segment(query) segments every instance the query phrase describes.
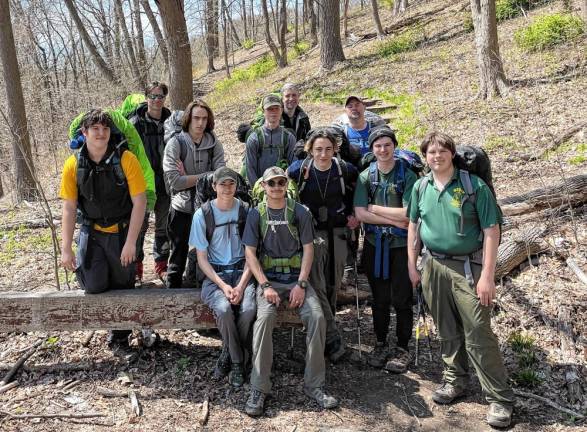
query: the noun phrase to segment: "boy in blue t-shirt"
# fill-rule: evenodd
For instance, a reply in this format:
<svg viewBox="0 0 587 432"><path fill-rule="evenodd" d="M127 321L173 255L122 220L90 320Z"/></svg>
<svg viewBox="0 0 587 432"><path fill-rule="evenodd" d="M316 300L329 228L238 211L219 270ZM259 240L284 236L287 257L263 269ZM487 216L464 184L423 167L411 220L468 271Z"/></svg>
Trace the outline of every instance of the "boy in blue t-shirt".
<svg viewBox="0 0 587 432"><path fill-rule="evenodd" d="M256 307L254 283L250 280L252 274L245 262L244 251L240 229L246 220L248 208L240 208L247 205L235 198L237 182L237 173L226 167L220 167L213 174L213 187L217 194L217 198L202 205L194 215L188 244L196 248L198 264L206 277L202 285L201 299L213 310L225 346L216 366L214 377L221 380L230 370L229 383L235 387L241 387L244 383L245 342L256 314Z"/></svg>

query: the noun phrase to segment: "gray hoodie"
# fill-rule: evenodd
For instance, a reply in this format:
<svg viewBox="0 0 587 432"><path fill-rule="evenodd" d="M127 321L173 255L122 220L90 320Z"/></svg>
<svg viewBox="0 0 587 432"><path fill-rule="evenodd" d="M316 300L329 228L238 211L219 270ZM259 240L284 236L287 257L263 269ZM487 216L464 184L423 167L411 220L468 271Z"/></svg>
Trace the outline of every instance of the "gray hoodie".
<svg viewBox="0 0 587 432"><path fill-rule="evenodd" d="M296 143L296 139L294 135L281 126L270 131L265 125L260 128L264 134L265 144L261 150L256 132L252 132L247 139L245 153L246 157L247 175L251 187L254 185L258 178L262 176L264 172L268 167L275 166L279 159L287 159L288 165L292 162L294 155L293 151ZM281 155L279 147L282 147L282 134L287 134L287 143Z"/></svg>
<svg viewBox="0 0 587 432"><path fill-rule="evenodd" d="M187 175L193 175L205 173L226 165L224 157L224 151L222 145L213 133L206 132L204 135L200 144L196 146L188 132L182 131L169 139L166 146L163 161L163 171L171 189L177 192L172 195L171 206L176 210L187 213L191 213L193 209L192 194L187 186ZM177 167L177 163L180 159L182 144L187 150L185 160L182 161L186 175L181 175ZM209 160L210 149L213 149L212 154L212 159Z"/></svg>

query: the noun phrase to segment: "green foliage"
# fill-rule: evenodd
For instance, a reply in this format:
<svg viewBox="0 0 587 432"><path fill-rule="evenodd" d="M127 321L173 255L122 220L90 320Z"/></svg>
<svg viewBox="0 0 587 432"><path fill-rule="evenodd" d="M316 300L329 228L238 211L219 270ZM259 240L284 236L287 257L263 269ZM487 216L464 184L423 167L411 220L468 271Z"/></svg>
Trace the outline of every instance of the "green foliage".
<svg viewBox="0 0 587 432"><path fill-rule="evenodd" d="M508 341L513 351L518 354L526 351L534 349L535 345L535 339L531 336L518 331L514 331L516 332L511 333L508 339Z"/></svg>
<svg viewBox="0 0 587 432"><path fill-rule="evenodd" d="M184 356L177 360L177 375L182 375L187 369L191 361L190 357Z"/></svg>
<svg viewBox="0 0 587 432"><path fill-rule="evenodd" d="M240 82L253 81L266 76L277 67L275 61L271 56L266 54L257 61L246 68L242 68L234 69L231 73L231 78L226 78L217 82L215 86L215 91L219 93L225 93L232 89L233 86Z"/></svg>
<svg viewBox="0 0 587 432"><path fill-rule="evenodd" d="M48 348L54 348L58 342L59 341L59 337L57 336L52 336L46 339L45 343Z"/></svg>
<svg viewBox="0 0 587 432"><path fill-rule="evenodd" d="M474 30L474 26L472 17L470 13L467 13L464 18L463 21L463 27L466 32L471 32Z"/></svg>
<svg viewBox="0 0 587 432"><path fill-rule="evenodd" d="M544 380L534 369L528 368L523 368L516 372L512 376L513 380L519 385L525 387L534 387L540 384Z"/></svg>
<svg viewBox="0 0 587 432"><path fill-rule="evenodd" d="M395 2L394 0L380 0L379 4L380 3L383 6L391 10L392 10Z"/></svg>
<svg viewBox="0 0 587 432"><path fill-rule="evenodd" d="M494 150L501 149L512 149L518 146L517 142L511 137L499 136L489 136L486 140L483 147L486 151L490 152Z"/></svg>
<svg viewBox="0 0 587 432"><path fill-rule="evenodd" d="M582 155L576 155L578 156L571 157L569 160L569 164L576 166L580 165L587 161L587 160L586 156Z"/></svg>
<svg viewBox="0 0 587 432"><path fill-rule="evenodd" d="M576 38L584 33L584 22L578 17L571 14L553 14L539 17L531 24L527 27L516 31L514 38L519 47L531 52L536 51L541 51L559 44L572 40Z"/></svg>
<svg viewBox="0 0 587 432"><path fill-rule="evenodd" d="M242 47L247 50L252 48L253 47L255 43L253 39L244 39L242 42Z"/></svg>
<svg viewBox="0 0 587 432"><path fill-rule="evenodd" d="M513 18L522 14L522 10L528 10L530 7L530 0L496 0L496 17L498 22Z"/></svg>
<svg viewBox="0 0 587 432"><path fill-rule="evenodd" d="M329 91L320 86L312 86L309 90L305 91L304 96L307 100L314 102L327 102L332 104L339 105L343 104L347 97L350 93L350 89L343 89L336 91Z"/></svg>
<svg viewBox="0 0 587 432"><path fill-rule="evenodd" d="M296 52L298 57L299 56L307 52L310 48L310 44L308 41L302 40L303 41L298 41L293 47L294 52Z"/></svg>
<svg viewBox="0 0 587 432"><path fill-rule="evenodd" d="M20 225L17 229L0 231L0 259L0 263L8 263L24 252L35 252L52 250L52 239L50 231L46 230L30 230Z"/></svg>
<svg viewBox="0 0 587 432"><path fill-rule="evenodd" d="M392 57L398 54L415 50L423 38L423 33L421 28L414 28L400 34L380 43L377 48L377 51L381 57L387 58Z"/></svg>

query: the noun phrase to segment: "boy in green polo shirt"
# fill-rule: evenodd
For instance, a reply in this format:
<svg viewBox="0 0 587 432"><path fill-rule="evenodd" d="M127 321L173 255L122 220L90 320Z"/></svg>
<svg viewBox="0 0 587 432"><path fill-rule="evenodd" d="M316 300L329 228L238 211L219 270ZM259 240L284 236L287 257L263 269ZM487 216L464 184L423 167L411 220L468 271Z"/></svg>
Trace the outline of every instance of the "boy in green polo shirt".
<svg viewBox="0 0 587 432"><path fill-rule="evenodd" d="M408 269L410 279L414 288L421 282L425 299L428 304L438 330L444 367L443 385L435 391L432 398L436 403L447 404L465 394L468 383L468 358L473 365L490 406L486 420L491 426L505 427L510 424L514 400L513 393L507 382L507 373L503 364L496 337L490 328L490 312L495 293L494 275L500 235L501 214L497 206L495 198L486 184L478 176L470 175L475 198L464 203L465 191L458 171L452 163L457 149L451 136L433 131L425 137L420 148L432 172L418 181L413 188L408 213L410 220L408 230ZM420 240L424 247L421 276L416 266ZM461 204L464 212L464 224L461 229ZM426 186L421 188L421 182L427 182ZM418 221L420 225L418 237L417 226Z"/></svg>

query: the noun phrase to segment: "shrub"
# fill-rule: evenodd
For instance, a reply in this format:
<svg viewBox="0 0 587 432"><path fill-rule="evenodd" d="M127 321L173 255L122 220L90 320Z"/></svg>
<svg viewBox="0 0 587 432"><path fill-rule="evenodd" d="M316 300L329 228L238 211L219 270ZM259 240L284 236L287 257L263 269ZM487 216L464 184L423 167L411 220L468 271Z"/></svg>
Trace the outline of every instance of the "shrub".
<svg viewBox="0 0 587 432"><path fill-rule="evenodd" d="M515 40L518 46L528 51L540 51L548 48L574 39L584 33L583 21L579 17L569 14L553 14L543 16L537 19L527 27L516 31L515 35Z"/></svg>
<svg viewBox="0 0 587 432"><path fill-rule="evenodd" d="M389 40L381 42L378 47L378 53L383 57L390 57L397 54L410 51L416 49L421 39L421 32L416 30L409 30L399 35L395 36Z"/></svg>
<svg viewBox="0 0 587 432"><path fill-rule="evenodd" d="M246 81L252 81L264 77L270 73L276 66L275 60L270 56L266 54L257 61L246 68L239 68L231 71L231 78L226 78L217 82L215 85L215 90L221 93L230 90L236 83Z"/></svg>
<svg viewBox="0 0 587 432"><path fill-rule="evenodd" d="M242 43L242 47L247 50L252 48L253 47L255 43L253 39L244 39Z"/></svg>
<svg viewBox="0 0 587 432"><path fill-rule="evenodd" d="M393 1L395 0L381 0L380 3L381 4L385 7L391 10L392 10L395 2Z"/></svg>
<svg viewBox="0 0 587 432"><path fill-rule="evenodd" d="M512 377L517 384L524 387L534 387L540 384L543 380L541 376L534 370L530 368L524 368L518 371L519 372L514 373Z"/></svg>
<svg viewBox="0 0 587 432"><path fill-rule="evenodd" d="M463 20L463 27L466 32L471 32L474 30L474 26L472 17L470 13L469 13L467 14L466 14L464 19Z"/></svg>
<svg viewBox="0 0 587 432"><path fill-rule="evenodd" d="M496 0L496 18L498 23L505 20L510 19L522 14L522 9L527 11L530 7L530 0Z"/></svg>
<svg viewBox="0 0 587 432"><path fill-rule="evenodd" d="M517 353L522 353L534 349L535 344L535 340L532 336L522 333L518 331L514 331L516 332L511 333L508 339L508 341L513 351Z"/></svg>

